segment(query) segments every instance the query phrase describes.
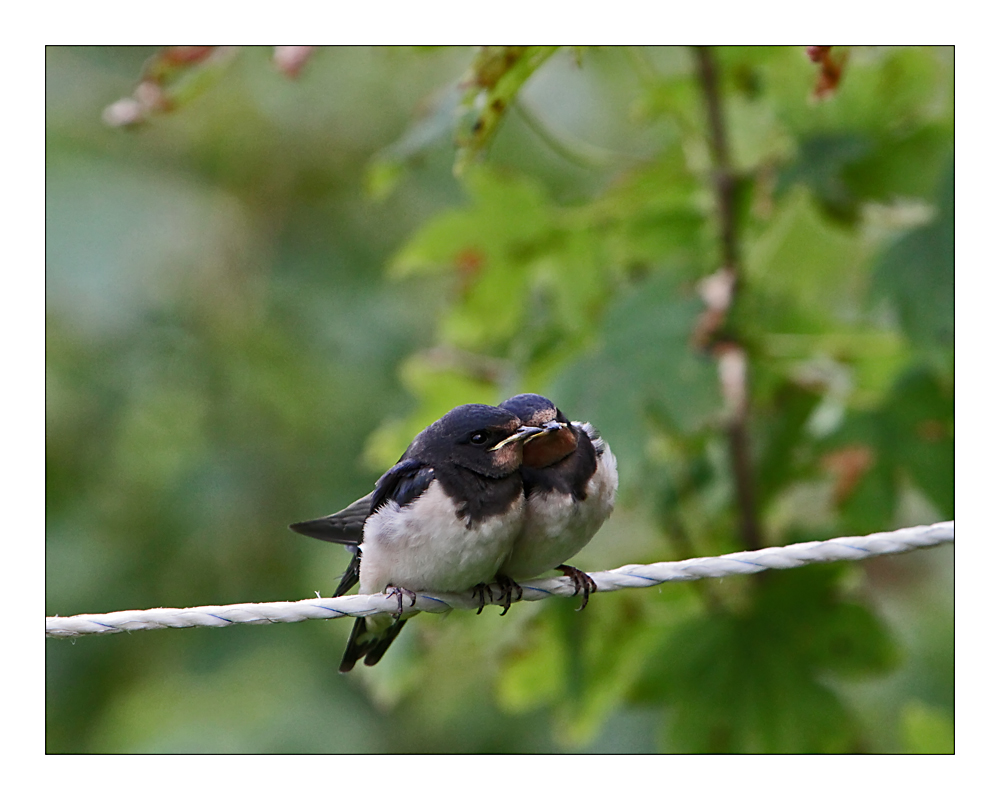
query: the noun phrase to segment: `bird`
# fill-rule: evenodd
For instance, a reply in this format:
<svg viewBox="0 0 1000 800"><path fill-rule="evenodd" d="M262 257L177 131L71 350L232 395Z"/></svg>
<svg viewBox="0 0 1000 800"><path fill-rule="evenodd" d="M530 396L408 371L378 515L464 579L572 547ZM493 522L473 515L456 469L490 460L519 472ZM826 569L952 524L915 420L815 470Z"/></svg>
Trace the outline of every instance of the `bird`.
<svg viewBox="0 0 1000 800"><path fill-rule="evenodd" d="M369 667L379 662L408 619L403 610L404 595L414 605L416 592L479 592L481 611L486 585L495 580L499 568L521 532L526 503L520 471L523 442L545 430L523 425L515 413L493 406L471 403L451 410L416 436L397 463L379 478L373 492L333 515L288 526L294 531L347 546L354 555L336 593L341 595L359 581L361 594L389 592L399 598L398 614L356 618L339 670L348 673L361 657Z"/></svg>
<svg viewBox="0 0 1000 800"><path fill-rule="evenodd" d="M521 473L527 503L521 532L498 572L515 582L536 577L554 568L573 580L576 594L584 594L580 610L587 605L590 593L597 590L596 583L584 572L565 563L588 543L613 512L618 484L617 461L610 448L590 423L570 421L549 399L537 394L517 394L498 406L516 415L524 425L543 428L547 434L529 438L523 446Z"/></svg>

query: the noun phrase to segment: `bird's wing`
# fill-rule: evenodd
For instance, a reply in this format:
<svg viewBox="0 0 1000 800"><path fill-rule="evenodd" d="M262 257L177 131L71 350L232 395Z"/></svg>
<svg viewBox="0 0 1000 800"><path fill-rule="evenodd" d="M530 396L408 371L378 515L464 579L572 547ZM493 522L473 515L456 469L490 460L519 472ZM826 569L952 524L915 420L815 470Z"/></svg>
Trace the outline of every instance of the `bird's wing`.
<svg viewBox="0 0 1000 800"><path fill-rule="evenodd" d="M352 558L347 568L342 576L339 584L332 596L337 597L344 595L360 581L361 552L359 548L349 544L346 548L352 552Z"/></svg>
<svg viewBox="0 0 1000 800"><path fill-rule="evenodd" d="M371 502L371 513L375 513L391 500L402 507L416 499L429 487L434 478L434 469L418 459L406 459L398 463L389 470L378 480Z"/></svg>
<svg viewBox="0 0 1000 800"><path fill-rule="evenodd" d="M373 492L359 499L340 511L326 517L293 524L289 526L291 530L324 541L341 544L348 546L361 544L364 525L372 506Z"/></svg>

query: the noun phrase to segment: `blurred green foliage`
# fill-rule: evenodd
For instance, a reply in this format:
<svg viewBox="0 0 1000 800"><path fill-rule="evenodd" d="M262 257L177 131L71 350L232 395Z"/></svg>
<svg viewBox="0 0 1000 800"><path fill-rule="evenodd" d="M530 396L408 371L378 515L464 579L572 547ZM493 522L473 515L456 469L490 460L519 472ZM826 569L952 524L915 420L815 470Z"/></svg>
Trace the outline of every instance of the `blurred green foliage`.
<svg viewBox="0 0 1000 800"><path fill-rule="evenodd" d="M295 81L277 71L266 48L245 48L174 69L164 104L131 130L104 125L101 110L133 91L154 49L53 47L47 50L47 614L290 599L330 592L348 559L341 549L290 534L287 523L337 510L365 492L421 428L460 402L496 402L518 391L543 391L572 417L596 423L618 456L622 480L618 509L598 537L573 562L585 570L742 550L716 361L692 342L704 310L697 283L720 265L703 92L688 48L317 49ZM335 669L348 628L343 622L162 632L46 643L48 752L950 752L954 746L953 579L950 547L924 553L594 597L581 615L570 600L516 605L508 615L422 615L376 668L341 676ZM736 228L744 265L727 331L749 354L751 464L766 545L891 529L954 517L954 53L944 48L851 48L838 89L823 102L811 98L818 72L801 47L714 49L737 188Z"/></svg>

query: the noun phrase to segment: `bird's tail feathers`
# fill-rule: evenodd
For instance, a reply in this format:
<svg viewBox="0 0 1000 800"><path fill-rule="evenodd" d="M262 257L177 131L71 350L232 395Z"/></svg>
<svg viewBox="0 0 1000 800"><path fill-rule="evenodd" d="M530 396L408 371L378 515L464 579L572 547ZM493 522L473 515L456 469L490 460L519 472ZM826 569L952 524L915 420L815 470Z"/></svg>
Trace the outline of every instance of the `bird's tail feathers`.
<svg viewBox="0 0 1000 800"><path fill-rule="evenodd" d="M351 671L358 660L363 657L365 665L372 666L378 663L401 630L407 619L401 618L396 620L388 627L372 630L368 628L366 618L360 617L355 621L339 670L342 674Z"/></svg>
<svg viewBox="0 0 1000 800"><path fill-rule="evenodd" d="M345 520L334 516L290 524L289 527L292 531L303 534L322 541L346 545L357 545L361 539L364 519Z"/></svg>
<svg viewBox="0 0 1000 800"><path fill-rule="evenodd" d="M369 493L338 512L321 518L290 524L289 528L293 531L324 541L346 545L358 545L362 541L364 524L370 513L373 494Z"/></svg>

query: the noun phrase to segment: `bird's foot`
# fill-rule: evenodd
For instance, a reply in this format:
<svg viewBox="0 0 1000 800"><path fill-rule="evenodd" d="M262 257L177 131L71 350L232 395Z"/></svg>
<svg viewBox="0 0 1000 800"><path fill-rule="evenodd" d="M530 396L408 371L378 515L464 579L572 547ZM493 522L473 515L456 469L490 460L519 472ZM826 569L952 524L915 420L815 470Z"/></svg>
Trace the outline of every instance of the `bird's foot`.
<svg viewBox="0 0 1000 800"><path fill-rule="evenodd" d="M498 574L496 577L496 582L500 589L499 599L503 602L503 609L501 616L505 615L509 609L511 604L515 599L513 596L516 592L516 601L522 600L523 592L521 586L506 575Z"/></svg>
<svg viewBox="0 0 1000 800"><path fill-rule="evenodd" d="M597 591L597 584L588 574L574 567L567 565L560 565L555 568L560 571L567 577L571 579L575 588L574 592L574 596L583 593L583 601L581 605L577 610L581 610L586 607L589 599L589 594Z"/></svg>
<svg viewBox="0 0 1000 800"><path fill-rule="evenodd" d="M478 605L477 615L481 613L487 601L488 596L489 602L493 602L493 594L489 584L481 583L472 588L472 596L474 600L478 600L479 606Z"/></svg>
<svg viewBox="0 0 1000 800"><path fill-rule="evenodd" d="M386 594L390 597L396 597L398 602L398 610L395 615L397 620L400 618L403 612L403 599L404 595L408 598L410 607L414 607L416 600L416 593L407 589L392 585L386 586Z"/></svg>

